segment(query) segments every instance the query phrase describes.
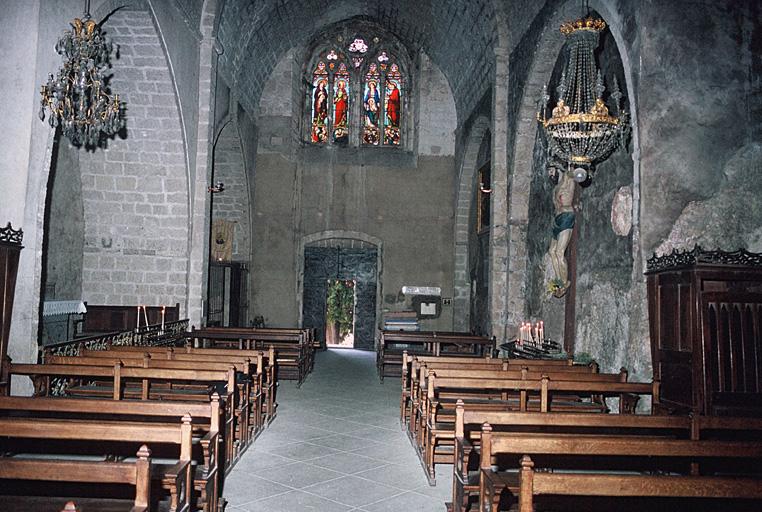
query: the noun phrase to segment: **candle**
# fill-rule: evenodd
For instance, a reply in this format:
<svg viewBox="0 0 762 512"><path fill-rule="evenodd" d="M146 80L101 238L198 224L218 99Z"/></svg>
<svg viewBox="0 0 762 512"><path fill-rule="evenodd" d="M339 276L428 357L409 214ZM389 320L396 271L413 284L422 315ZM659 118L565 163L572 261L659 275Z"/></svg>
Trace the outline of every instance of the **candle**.
<svg viewBox="0 0 762 512"><path fill-rule="evenodd" d="M144 305L143 308L145 323L146 327L149 325L147 313L147 306Z"/></svg>
<svg viewBox="0 0 762 512"><path fill-rule="evenodd" d="M544 322L542 321L539 322L540 328L539 326L540 332L540 338L541 342L544 342L545 337L544 336Z"/></svg>
<svg viewBox="0 0 762 512"><path fill-rule="evenodd" d="M165 322L165 306L162 306L161 313L161 328L162 332L164 330Z"/></svg>
<svg viewBox="0 0 762 512"><path fill-rule="evenodd" d="M137 308L136 323L136 329L139 328L140 324L140 307L138 304Z"/></svg>

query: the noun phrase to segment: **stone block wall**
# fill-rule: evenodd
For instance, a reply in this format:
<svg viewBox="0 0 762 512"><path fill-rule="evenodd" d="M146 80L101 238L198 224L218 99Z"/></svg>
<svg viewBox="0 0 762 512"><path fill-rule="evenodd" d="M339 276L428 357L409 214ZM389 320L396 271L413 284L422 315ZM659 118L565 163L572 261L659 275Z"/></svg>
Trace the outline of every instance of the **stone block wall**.
<svg viewBox="0 0 762 512"><path fill-rule="evenodd" d="M224 191L213 195L212 200L212 220L223 219L235 222L233 246L233 260L238 261L249 262L250 257L249 189L241 142L237 128L237 123L231 121L223 129L219 136L214 149L214 161L213 180L215 184L219 182L224 183Z"/></svg>
<svg viewBox="0 0 762 512"><path fill-rule="evenodd" d="M53 151L50 170L45 224L47 230L44 249L44 267L43 300L79 300L82 295L82 275L84 232L85 228L82 195L82 187L79 163L79 151L71 145L66 137L61 137Z"/></svg>
<svg viewBox="0 0 762 512"><path fill-rule="evenodd" d="M188 184L179 116L173 85L162 46L148 12L122 10L109 17L108 33L119 46L119 59L112 58L114 76L111 86L127 103L125 131L109 142L106 149L81 154L82 186L85 226L82 290L83 300L98 304L162 304L185 303L188 262Z"/></svg>

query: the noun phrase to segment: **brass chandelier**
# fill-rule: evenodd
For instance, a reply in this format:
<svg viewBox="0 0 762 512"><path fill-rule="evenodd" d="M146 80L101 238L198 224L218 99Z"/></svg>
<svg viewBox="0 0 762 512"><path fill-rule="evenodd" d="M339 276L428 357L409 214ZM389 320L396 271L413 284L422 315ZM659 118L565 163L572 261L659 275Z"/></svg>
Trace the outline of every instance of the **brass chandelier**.
<svg viewBox="0 0 762 512"><path fill-rule="evenodd" d="M71 23L72 30L66 30L55 46L56 52L64 57L63 67L59 70L57 75L50 74L47 83L41 86L41 100L39 116L41 120L45 120L45 109L49 110L48 122L52 128L60 126L63 133L76 146L84 145L94 147L98 145L102 137L108 137L119 131L123 125L123 107L117 94L111 95L107 83L108 77L102 73L109 65L109 60L113 47L112 43L102 34L100 26L90 17L88 0L83 18L75 18Z"/></svg>
<svg viewBox="0 0 762 512"><path fill-rule="evenodd" d="M629 130L629 114L621 108L622 95L615 77L607 103L603 95L606 90L601 72L596 66L594 51L598 45L599 33L607 27L603 20L589 17L562 24L560 30L567 38L565 49L565 60L559 84L556 88L556 102L551 111L551 117L547 116L548 104L551 98L545 85L537 117L545 131L549 155L567 164L570 169L574 168L573 177L576 182L584 182L591 176L595 164L605 160L620 145L625 146ZM613 113L609 111L609 106L613 107Z"/></svg>

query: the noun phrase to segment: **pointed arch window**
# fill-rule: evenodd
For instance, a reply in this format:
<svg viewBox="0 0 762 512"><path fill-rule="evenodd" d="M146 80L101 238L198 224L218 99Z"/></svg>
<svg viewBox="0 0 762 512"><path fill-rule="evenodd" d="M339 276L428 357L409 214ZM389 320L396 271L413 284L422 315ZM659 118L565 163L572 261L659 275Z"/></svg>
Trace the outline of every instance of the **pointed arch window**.
<svg viewBox="0 0 762 512"><path fill-rule="evenodd" d="M316 145L349 145L398 147L402 146L407 84L402 65L397 58L397 52L389 47L379 48L380 37L367 40L359 35L352 38L338 38L315 53L311 64L307 102L309 106L309 143ZM344 46L335 45L336 40L343 41Z"/></svg>
<svg viewBox="0 0 762 512"><path fill-rule="evenodd" d="M321 59L318 63L313 73L313 92L312 96L311 139L312 143L325 143L328 138L328 103L329 77L325 63Z"/></svg>
<svg viewBox="0 0 762 512"><path fill-rule="evenodd" d="M399 146L401 139L401 131L403 88L403 78L398 64L394 62L389 64L390 58L384 50L369 66L364 78L362 144L367 145Z"/></svg>
<svg viewBox="0 0 762 512"><path fill-rule="evenodd" d="M351 93L351 78L345 64L341 62L334 79L333 116L333 140L337 143L347 143L349 134L349 100Z"/></svg>

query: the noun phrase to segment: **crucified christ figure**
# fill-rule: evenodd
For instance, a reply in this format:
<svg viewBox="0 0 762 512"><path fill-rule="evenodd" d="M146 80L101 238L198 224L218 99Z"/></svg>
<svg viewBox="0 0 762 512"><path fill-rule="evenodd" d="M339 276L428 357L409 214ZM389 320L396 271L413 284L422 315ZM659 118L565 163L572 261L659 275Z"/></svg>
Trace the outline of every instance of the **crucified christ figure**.
<svg viewBox="0 0 762 512"><path fill-rule="evenodd" d="M552 236L548 252L558 286L552 292L557 297L564 296L570 284L568 273L568 264L566 260L565 253L570 241L575 221L575 211L573 205L574 195L576 184L570 173L556 168L550 168L550 174L558 176L558 181L553 191L553 200L555 211L552 228Z"/></svg>

